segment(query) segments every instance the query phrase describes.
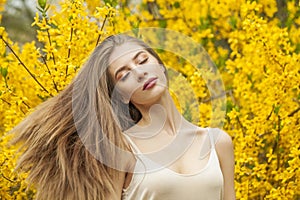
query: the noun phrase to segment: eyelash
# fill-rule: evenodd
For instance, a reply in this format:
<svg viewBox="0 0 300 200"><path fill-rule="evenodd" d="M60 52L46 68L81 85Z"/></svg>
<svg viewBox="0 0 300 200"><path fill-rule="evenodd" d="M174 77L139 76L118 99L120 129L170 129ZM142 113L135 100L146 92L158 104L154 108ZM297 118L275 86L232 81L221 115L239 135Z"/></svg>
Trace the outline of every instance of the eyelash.
<svg viewBox="0 0 300 200"><path fill-rule="evenodd" d="M128 72L126 72L124 76L122 76L120 80L123 81L129 76L130 72L129 70Z"/></svg>
<svg viewBox="0 0 300 200"><path fill-rule="evenodd" d="M130 72L129 70L128 72L126 72L124 76L122 76L120 80L122 81L127 80L125 79L129 76ZM142 61L139 63L139 65L142 64L146 63L148 61L148 57L146 58Z"/></svg>
<svg viewBox="0 0 300 200"><path fill-rule="evenodd" d="M146 58L141 62L138 64L143 64L147 62L148 61L148 57Z"/></svg>

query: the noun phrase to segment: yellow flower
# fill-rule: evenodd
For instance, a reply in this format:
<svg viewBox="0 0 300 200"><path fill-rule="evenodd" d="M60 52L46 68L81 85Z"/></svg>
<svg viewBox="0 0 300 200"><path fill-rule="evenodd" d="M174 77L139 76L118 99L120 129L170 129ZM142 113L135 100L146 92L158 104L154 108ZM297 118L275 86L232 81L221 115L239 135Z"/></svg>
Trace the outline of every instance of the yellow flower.
<svg viewBox="0 0 300 200"><path fill-rule="evenodd" d="M294 199L300 195L300 187L295 180L299 177L299 118L299 68L300 18L297 14L299 7L292 1L287 1L288 19L288 28L279 27L280 20L274 15L277 11L276 0L247 1L243 0L213 0L209 2L202 0L197 1L143 0L140 5L127 5L123 0L115 7L96 0L60 1L61 10L53 6L47 17L41 17L36 13L32 26L36 25L38 29L36 37L42 47L38 48L36 43L29 42L20 46L9 40L4 27L0 27L0 33L47 91L43 90L23 67L4 43L0 41L0 54L1 68L8 68L7 79L1 76L0 87L0 165L0 174L5 178L0 181L0 199L25 199L30 192L25 192L27 174L17 175L11 171L15 166L15 148L5 148L10 138L5 133L13 128L32 109L45 99L60 92L73 78L96 45L99 34L101 42L108 35L145 27L163 27L177 31L192 38L204 47L220 72L225 86L228 103L221 108L214 108L212 104L210 93L202 76L214 76L211 72L199 72L187 61L169 52L159 52L166 66L182 75L174 76L170 81L170 91L178 109L190 120L200 126L210 126L213 120L209 114L215 109L218 113L222 113L220 109L226 109L228 113L223 127L233 138L235 150L235 186L237 199ZM165 44L175 49L186 41L174 41ZM3 0L0 0L0 12L4 7ZM34 187L29 190L35 192Z"/></svg>

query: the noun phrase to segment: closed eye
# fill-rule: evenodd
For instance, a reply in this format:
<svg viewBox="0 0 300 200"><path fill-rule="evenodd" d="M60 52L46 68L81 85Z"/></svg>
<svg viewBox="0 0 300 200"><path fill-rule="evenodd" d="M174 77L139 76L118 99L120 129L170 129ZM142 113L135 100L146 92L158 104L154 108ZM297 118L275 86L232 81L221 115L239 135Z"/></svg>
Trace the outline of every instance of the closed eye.
<svg viewBox="0 0 300 200"><path fill-rule="evenodd" d="M130 74L130 71L127 72L122 76L120 80L123 81L125 81Z"/></svg>
<svg viewBox="0 0 300 200"><path fill-rule="evenodd" d="M148 61L148 57L146 58L139 63L139 64L143 64L147 62Z"/></svg>

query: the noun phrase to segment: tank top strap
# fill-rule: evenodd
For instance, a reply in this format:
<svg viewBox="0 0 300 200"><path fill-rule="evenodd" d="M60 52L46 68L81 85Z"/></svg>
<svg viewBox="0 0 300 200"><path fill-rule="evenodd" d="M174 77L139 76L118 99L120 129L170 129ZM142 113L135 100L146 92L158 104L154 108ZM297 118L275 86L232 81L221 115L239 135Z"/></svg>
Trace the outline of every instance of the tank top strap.
<svg viewBox="0 0 300 200"><path fill-rule="evenodd" d="M133 153L137 154L141 154L140 150L138 148L132 140L128 135L124 133L125 134L123 134L129 143L132 149Z"/></svg>
<svg viewBox="0 0 300 200"><path fill-rule="evenodd" d="M208 128L208 135L210 140L211 148L215 149L213 148L215 148L215 144L214 137L212 131L214 129L212 129L208 127L207 130Z"/></svg>

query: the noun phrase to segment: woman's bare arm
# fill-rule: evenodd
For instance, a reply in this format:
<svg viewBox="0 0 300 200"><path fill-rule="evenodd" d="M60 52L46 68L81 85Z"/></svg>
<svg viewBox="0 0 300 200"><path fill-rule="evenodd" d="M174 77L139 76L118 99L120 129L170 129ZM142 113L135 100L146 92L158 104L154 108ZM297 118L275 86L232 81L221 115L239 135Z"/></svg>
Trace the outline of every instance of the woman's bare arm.
<svg viewBox="0 0 300 200"><path fill-rule="evenodd" d="M224 181L224 200L233 200L235 199L234 178L234 150L232 140L230 136L225 132L221 130L221 135L220 135L216 144L216 148L218 155L222 172L223 173Z"/></svg>

